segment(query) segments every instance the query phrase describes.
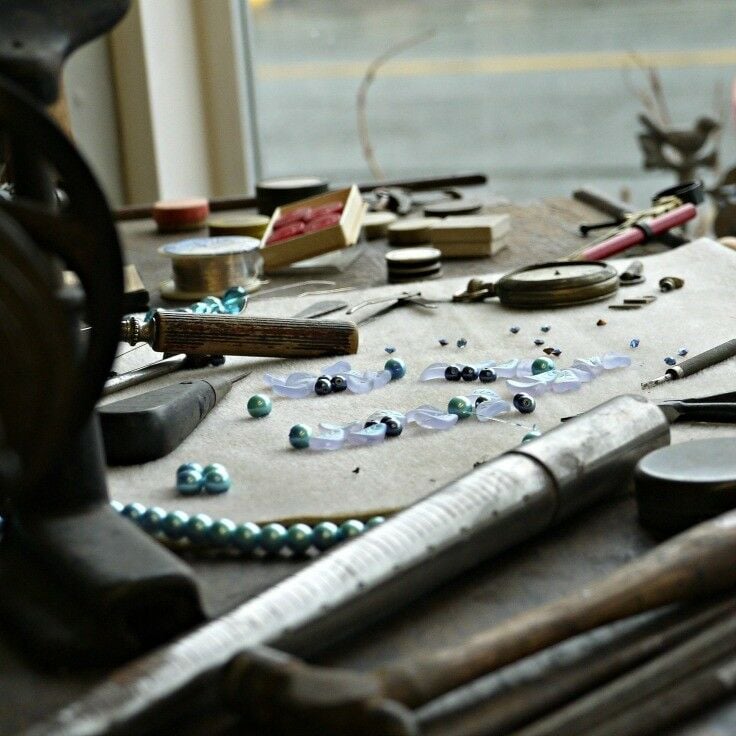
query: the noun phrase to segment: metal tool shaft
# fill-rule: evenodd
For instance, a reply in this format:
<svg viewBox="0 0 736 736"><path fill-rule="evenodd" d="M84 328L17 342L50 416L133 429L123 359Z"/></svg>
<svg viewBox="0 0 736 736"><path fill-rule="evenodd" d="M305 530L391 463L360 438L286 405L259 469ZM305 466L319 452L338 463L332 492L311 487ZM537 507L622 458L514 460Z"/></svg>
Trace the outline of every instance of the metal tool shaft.
<svg viewBox="0 0 736 736"><path fill-rule="evenodd" d="M666 382L684 378L736 356L736 339L732 339L692 357L668 369L663 376L642 384L644 390Z"/></svg>
<svg viewBox="0 0 736 736"><path fill-rule="evenodd" d="M28 733L33 735L48 734L83 735L143 732L165 723L169 711L196 707L197 697L217 698L218 672L240 651L259 644L270 644L302 656L313 653L399 607L481 561L535 535L564 518L620 490L640 457L669 442L669 423L658 408L641 397L621 396L478 468L357 539L338 548L226 616L118 671L86 696Z"/></svg>

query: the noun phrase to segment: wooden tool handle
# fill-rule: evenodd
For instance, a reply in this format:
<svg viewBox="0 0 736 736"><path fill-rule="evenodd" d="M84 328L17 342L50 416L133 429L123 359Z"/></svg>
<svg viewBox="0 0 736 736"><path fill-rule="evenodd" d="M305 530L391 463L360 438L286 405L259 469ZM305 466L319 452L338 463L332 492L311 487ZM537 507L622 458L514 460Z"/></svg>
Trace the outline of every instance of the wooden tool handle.
<svg viewBox="0 0 736 736"><path fill-rule="evenodd" d="M733 339L677 364L681 377L685 377L717 364L736 355L736 339Z"/></svg>
<svg viewBox="0 0 736 736"><path fill-rule="evenodd" d="M171 312L156 312L153 318L154 334L152 345L155 351L201 355L230 355L276 357L314 357L351 354L356 353L358 348L358 330L354 323L348 321L310 320L258 317L242 317L226 315L201 315Z"/></svg>
<svg viewBox="0 0 736 736"><path fill-rule="evenodd" d="M736 582L736 510L702 524L669 540L641 558L623 567L606 578L573 594L525 613L475 636L462 645L434 652L415 659L400 661L377 672L386 696L415 707L482 675L559 642L607 623L676 602L703 597L732 587Z"/></svg>

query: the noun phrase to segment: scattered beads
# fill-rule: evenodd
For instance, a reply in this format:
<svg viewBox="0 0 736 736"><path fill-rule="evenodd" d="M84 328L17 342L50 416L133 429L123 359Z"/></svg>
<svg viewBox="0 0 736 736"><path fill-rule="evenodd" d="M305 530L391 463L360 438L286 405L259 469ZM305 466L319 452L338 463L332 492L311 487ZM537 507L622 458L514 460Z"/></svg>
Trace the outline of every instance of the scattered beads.
<svg viewBox="0 0 736 736"><path fill-rule="evenodd" d="M471 416L473 412L473 405L465 396L456 396L449 401L447 410L449 414L455 414L461 419Z"/></svg>
<svg viewBox="0 0 736 736"><path fill-rule="evenodd" d="M550 371L555 369L555 363L551 359L547 358L537 358L532 362L531 369L532 375L536 375Z"/></svg>
<svg viewBox="0 0 736 736"><path fill-rule="evenodd" d="M544 340L543 340L540 338L535 338L534 341L534 345L539 346L544 345Z"/></svg>
<svg viewBox="0 0 736 736"><path fill-rule="evenodd" d="M449 342L448 340L444 338L440 338L438 341L441 347L442 346L446 346L450 343Z"/></svg>
<svg viewBox="0 0 736 736"><path fill-rule="evenodd" d="M668 356L663 359L666 364L671 366L676 365L676 359L672 356Z"/></svg>
<svg viewBox="0 0 736 736"><path fill-rule="evenodd" d="M462 372L459 367L454 365L449 365L445 370L445 379L449 381L455 382L460 381L462 376Z"/></svg>
<svg viewBox="0 0 736 736"><path fill-rule="evenodd" d="M231 486L231 480L227 471L224 466L218 463L212 463L204 468L204 489L206 493L213 495L218 495L227 492Z"/></svg>
<svg viewBox="0 0 736 736"><path fill-rule="evenodd" d="M551 330L551 326L546 324L540 327L541 332L546 333L547 333Z"/></svg>
<svg viewBox="0 0 736 736"><path fill-rule="evenodd" d="M478 375L479 379L482 383L491 383L497 381L497 375L493 368L484 368L480 370Z"/></svg>
<svg viewBox="0 0 736 736"><path fill-rule="evenodd" d="M260 418L267 416L272 412L272 403L270 398L261 394L256 394L251 396L247 403L247 410L251 417Z"/></svg>
<svg viewBox="0 0 736 736"><path fill-rule="evenodd" d="M397 349L393 346L386 346L384 349L385 352L390 355L394 353L396 350Z"/></svg>
<svg viewBox="0 0 736 736"><path fill-rule="evenodd" d="M387 360L383 368L391 373L391 380L397 380L403 378L406 373L406 367L404 361L398 358L392 358Z"/></svg>
<svg viewBox="0 0 736 736"><path fill-rule="evenodd" d="M630 341L629 346L633 349L637 348L640 344L640 340L637 338L632 338Z"/></svg>
<svg viewBox="0 0 736 736"><path fill-rule="evenodd" d="M405 364L399 359L395 358L388 361L385 368L379 371L369 371L361 372L353 370L347 361L340 361L324 367L318 375L299 371L284 377L265 373L263 379L275 394L291 398L303 398L315 393L321 396L348 390L354 393L363 394L386 385L402 371L402 376L406 369ZM393 375L390 366L397 375Z"/></svg>
<svg viewBox="0 0 736 736"><path fill-rule="evenodd" d="M521 413L526 414L534 412L536 405L535 399L531 396L525 393L517 393L513 398L513 406Z"/></svg>
<svg viewBox="0 0 736 736"><path fill-rule="evenodd" d="M688 353L689 352L687 348L683 347L679 349L677 354L682 357L686 356Z"/></svg>
<svg viewBox="0 0 736 736"><path fill-rule="evenodd" d="M303 449L308 447L310 439L312 435L312 430L309 426L301 424L296 424L290 429L289 436L289 441L292 447L296 449Z"/></svg>
<svg viewBox="0 0 736 736"><path fill-rule="evenodd" d="M512 334L516 334L519 333L520 329L520 327L518 326L512 326L510 327L510 331Z"/></svg>
<svg viewBox="0 0 736 736"><path fill-rule="evenodd" d="M457 347L461 349L466 347L468 343L466 339L465 338L461 338L457 340Z"/></svg>

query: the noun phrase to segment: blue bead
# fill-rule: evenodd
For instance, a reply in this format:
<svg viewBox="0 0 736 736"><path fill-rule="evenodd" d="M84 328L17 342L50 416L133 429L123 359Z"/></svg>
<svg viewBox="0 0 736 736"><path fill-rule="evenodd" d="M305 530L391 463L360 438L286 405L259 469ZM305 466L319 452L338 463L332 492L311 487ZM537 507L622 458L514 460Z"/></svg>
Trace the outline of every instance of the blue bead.
<svg viewBox="0 0 736 736"><path fill-rule="evenodd" d="M162 523L167 514L165 510L156 506L148 508L141 516L139 520L140 526L146 531L152 534L162 531Z"/></svg>
<svg viewBox="0 0 736 736"><path fill-rule="evenodd" d="M223 304L226 311L231 314L238 314L246 308L247 304L247 294L245 288L241 286L230 287L223 295L222 300Z"/></svg>
<svg viewBox="0 0 736 736"><path fill-rule="evenodd" d="M155 309L150 309L145 313L144 320L146 322L150 321L156 312L158 310L154 308Z"/></svg>
<svg viewBox="0 0 736 736"><path fill-rule="evenodd" d="M213 521L207 532L207 541L217 547L223 548L231 545L233 541L233 536L236 530L236 524L228 518L223 518Z"/></svg>
<svg viewBox="0 0 736 736"><path fill-rule="evenodd" d="M464 366L461 373L462 380L469 382L474 381L479 377L479 373L474 367L470 366Z"/></svg>
<svg viewBox="0 0 736 736"><path fill-rule="evenodd" d="M445 369L444 376L447 381L457 382L461 380L462 374L461 370L455 365L450 365Z"/></svg>
<svg viewBox="0 0 736 736"><path fill-rule="evenodd" d="M202 472L195 469L187 469L178 473L176 479L176 490L182 495L188 496L197 495L203 490L205 483L205 479Z"/></svg>
<svg viewBox="0 0 736 736"><path fill-rule="evenodd" d="M461 349L466 347L468 343L467 339L463 338L459 338L456 343L457 347Z"/></svg>
<svg viewBox="0 0 736 736"><path fill-rule="evenodd" d="M324 396L332 393L332 384L330 378L326 376L320 376L315 382L314 386L314 390L317 395Z"/></svg>
<svg viewBox="0 0 736 736"><path fill-rule="evenodd" d="M210 309L212 313L220 314L228 312L224 307L223 302L220 298L213 296L207 296L201 300L202 303L207 305Z"/></svg>
<svg viewBox="0 0 736 736"><path fill-rule="evenodd" d="M182 539L185 535L189 519L189 515L182 511L178 510L169 513L165 516L161 524L161 530L170 538L174 540Z"/></svg>
<svg viewBox="0 0 736 736"><path fill-rule="evenodd" d="M202 473L204 469L202 465L198 463L194 462L189 462L183 464L178 467L176 472L178 476L178 474L186 470L196 470L201 473Z"/></svg>
<svg viewBox="0 0 736 736"><path fill-rule="evenodd" d="M262 394L255 394L248 399L247 406L247 410L250 415L255 418L262 418L268 416L272 410L272 403L270 398Z"/></svg>
<svg viewBox="0 0 736 736"><path fill-rule="evenodd" d="M373 528L380 525L385 522L385 517L378 515L368 519L365 525L366 530Z"/></svg>
<svg viewBox="0 0 736 736"><path fill-rule="evenodd" d="M394 353L395 351L396 353L396 348L393 346L386 346L384 349L386 353L390 354L389 355Z"/></svg>
<svg viewBox="0 0 736 736"><path fill-rule="evenodd" d="M222 302L226 301L230 299L237 298L247 299L247 291L245 287L239 285L237 286L232 286L225 291L222 296Z"/></svg>
<svg viewBox="0 0 736 736"><path fill-rule="evenodd" d="M489 383L497 381L497 375L495 371L491 368L482 368L479 373L479 380L484 383Z"/></svg>
<svg viewBox="0 0 736 736"><path fill-rule="evenodd" d="M205 467L204 472L204 489L207 494L217 495L227 492L231 486L231 480L227 471L224 466L218 463L213 463Z"/></svg>
<svg viewBox="0 0 736 736"><path fill-rule="evenodd" d="M302 523L297 523L289 527L287 534L287 545L292 552L298 555L303 554L312 546L313 540L313 533L312 529L309 525Z"/></svg>
<svg viewBox="0 0 736 736"><path fill-rule="evenodd" d="M232 544L240 551L246 553L253 552L259 544L261 539L261 526L252 522L246 522L238 525L232 535Z"/></svg>
<svg viewBox="0 0 736 736"><path fill-rule="evenodd" d="M120 502L116 500L111 500L110 503L111 508L117 513L121 514L122 513L124 509L124 505Z"/></svg>
<svg viewBox="0 0 736 736"><path fill-rule="evenodd" d="M325 551L335 544L339 539L339 529L335 523L328 521L322 521L313 528L313 543L316 548L321 551Z"/></svg>
<svg viewBox="0 0 736 736"><path fill-rule="evenodd" d="M438 341L441 346L446 346L450 343L449 342L446 338L439 338L439 340Z"/></svg>
<svg viewBox="0 0 736 736"><path fill-rule="evenodd" d="M684 357L685 356L688 354L688 349L684 347L683 347L678 350L678 356Z"/></svg>
<svg viewBox="0 0 736 736"><path fill-rule="evenodd" d="M273 522L262 527L260 544L263 550L270 554L276 554L282 550L286 544L287 540L287 530L283 525Z"/></svg>
<svg viewBox="0 0 736 736"><path fill-rule="evenodd" d="M629 344L632 349L638 347L641 341L637 338L632 338Z"/></svg>
<svg viewBox="0 0 736 736"><path fill-rule="evenodd" d="M387 360L383 368L391 373L391 380L397 380L405 376L406 372L406 367L404 361L399 358L392 358Z"/></svg>
<svg viewBox="0 0 736 736"><path fill-rule="evenodd" d="M195 314L206 314L210 313L210 309L208 305L203 302L197 302L192 304L191 308Z"/></svg>
<svg viewBox="0 0 736 736"><path fill-rule="evenodd" d="M364 530L365 526L363 522L355 519L350 519L340 524L338 535L340 541L353 538L360 535Z"/></svg>
<svg viewBox="0 0 736 736"><path fill-rule="evenodd" d="M510 331L512 334L516 334L519 333L520 329L520 327L518 326L512 326L510 327Z"/></svg>
<svg viewBox="0 0 736 736"><path fill-rule="evenodd" d="M312 430L309 426L301 424L296 424L290 429L289 436L289 442L293 448L300 449L308 448L310 439L312 435Z"/></svg>
<svg viewBox="0 0 736 736"><path fill-rule="evenodd" d="M675 358L671 356L668 356L663 359L666 364L671 366L676 365L677 362Z"/></svg>
<svg viewBox="0 0 736 736"><path fill-rule="evenodd" d="M545 325L547 324L540 326L540 330L544 333L546 333L550 331L551 327L550 325Z"/></svg>
<svg viewBox="0 0 736 736"><path fill-rule="evenodd" d="M213 523L211 518L207 514L200 513L190 517L186 526L186 536L195 546L207 542L209 530Z"/></svg>
<svg viewBox="0 0 736 736"><path fill-rule="evenodd" d="M544 345L544 340L543 340L540 338L536 338L534 339L534 343L537 347L538 346Z"/></svg>
<svg viewBox="0 0 736 736"><path fill-rule="evenodd" d="M133 502L125 505L122 512L124 516L137 523L146 511L146 507L142 503Z"/></svg>
<svg viewBox="0 0 736 736"><path fill-rule="evenodd" d="M535 399L531 396L525 393L517 393L513 398L513 406L521 413L526 414L534 412L536 405Z"/></svg>

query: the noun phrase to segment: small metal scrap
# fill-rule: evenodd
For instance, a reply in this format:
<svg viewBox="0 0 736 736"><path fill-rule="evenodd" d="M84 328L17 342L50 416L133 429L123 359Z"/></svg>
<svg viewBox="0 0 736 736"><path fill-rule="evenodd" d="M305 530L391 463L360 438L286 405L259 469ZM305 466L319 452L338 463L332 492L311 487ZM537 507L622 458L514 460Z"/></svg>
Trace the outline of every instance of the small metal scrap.
<svg viewBox="0 0 736 736"><path fill-rule="evenodd" d="M603 326L607 325L607 321L604 319L599 319L596 323L597 326Z"/></svg>
<svg viewBox="0 0 736 736"><path fill-rule="evenodd" d="M641 261L635 259L619 276L619 282L621 286L629 286L639 284L644 282L645 278L643 275L643 265Z"/></svg>
<svg viewBox="0 0 736 736"><path fill-rule="evenodd" d="M662 292L668 292L674 290L679 289L683 287L685 282L683 278L672 276L661 278L659 282L659 287Z"/></svg>
<svg viewBox="0 0 736 736"><path fill-rule="evenodd" d="M623 310L640 309L642 306L642 304L636 304L619 303L613 304L608 306L609 309L614 310Z"/></svg>
<svg viewBox="0 0 736 736"><path fill-rule="evenodd" d="M653 295L648 295L641 297L624 299L622 304L643 305L649 304L655 301L657 297Z"/></svg>

